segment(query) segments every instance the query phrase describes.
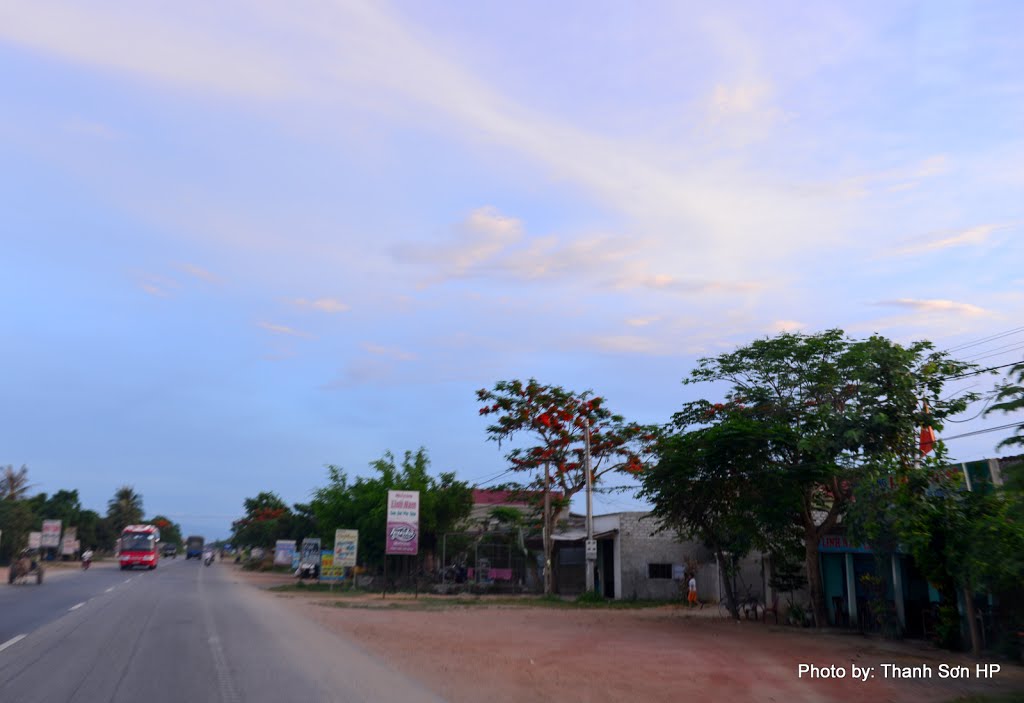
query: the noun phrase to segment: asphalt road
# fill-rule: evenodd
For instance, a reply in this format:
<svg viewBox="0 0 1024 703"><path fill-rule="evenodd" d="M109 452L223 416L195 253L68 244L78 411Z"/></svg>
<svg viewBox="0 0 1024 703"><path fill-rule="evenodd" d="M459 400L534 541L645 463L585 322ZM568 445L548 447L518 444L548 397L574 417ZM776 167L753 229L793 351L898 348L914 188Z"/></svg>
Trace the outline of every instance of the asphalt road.
<svg viewBox="0 0 1024 703"><path fill-rule="evenodd" d="M349 641L287 611L276 598L237 581L230 565L217 563L209 567L180 559L163 561L155 571L122 572L114 565L98 564L86 572L48 573L43 585L0 586L0 701L53 703L117 701L188 702L395 701L414 703L439 700L419 684L406 678Z"/></svg>

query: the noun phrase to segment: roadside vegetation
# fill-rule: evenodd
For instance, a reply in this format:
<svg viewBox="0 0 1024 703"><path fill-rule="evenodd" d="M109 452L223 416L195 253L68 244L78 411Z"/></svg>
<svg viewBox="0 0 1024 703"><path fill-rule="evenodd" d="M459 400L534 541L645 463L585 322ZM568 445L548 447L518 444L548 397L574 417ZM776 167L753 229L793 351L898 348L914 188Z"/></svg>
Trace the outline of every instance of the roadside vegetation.
<svg viewBox="0 0 1024 703"><path fill-rule="evenodd" d="M30 532L41 530L43 520L60 520L63 528L74 527L83 550L91 548L101 554L112 552L123 527L130 524L149 523L160 528L163 541L180 543L180 527L165 516L156 516L148 521L144 519L142 497L130 486L120 486L108 502L105 515L82 506L77 489L61 489L50 495L43 493L31 493L34 486L31 482L27 465L17 469L9 465L0 469L0 563L7 564L14 555L27 546Z"/></svg>

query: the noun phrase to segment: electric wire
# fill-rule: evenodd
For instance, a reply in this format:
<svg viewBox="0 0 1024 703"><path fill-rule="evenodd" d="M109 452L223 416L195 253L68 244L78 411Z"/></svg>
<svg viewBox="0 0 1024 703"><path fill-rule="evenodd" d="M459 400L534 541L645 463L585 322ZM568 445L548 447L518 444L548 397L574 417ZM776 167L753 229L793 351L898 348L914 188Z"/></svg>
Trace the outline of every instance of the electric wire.
<svg viewBox="0 0 1024 703"><path fill-rule="evenodd" d="M943 351L950 353L982 344L1016 334L1024 331L1024 326L1023 326L997 333L988 336L977 340L971 341L950 347Z"/></svg>

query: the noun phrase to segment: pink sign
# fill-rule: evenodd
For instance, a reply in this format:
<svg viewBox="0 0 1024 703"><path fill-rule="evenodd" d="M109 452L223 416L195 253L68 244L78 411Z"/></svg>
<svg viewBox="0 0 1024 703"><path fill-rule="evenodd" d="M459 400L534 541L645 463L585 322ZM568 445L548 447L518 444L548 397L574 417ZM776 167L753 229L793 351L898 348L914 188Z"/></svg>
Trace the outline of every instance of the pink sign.
<svg viewBox="0 0 1024 703"><path fill-rule="evenodd" d="M419 517L419 491L388 491L388 497L386 531L386 555L418 555Z"/></svg>

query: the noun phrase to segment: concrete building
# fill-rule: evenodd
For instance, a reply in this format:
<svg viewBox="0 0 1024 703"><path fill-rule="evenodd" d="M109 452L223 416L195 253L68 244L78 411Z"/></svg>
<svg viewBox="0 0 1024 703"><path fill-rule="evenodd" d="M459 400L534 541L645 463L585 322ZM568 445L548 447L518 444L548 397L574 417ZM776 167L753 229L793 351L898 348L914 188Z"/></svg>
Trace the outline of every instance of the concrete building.
<svg viewBox="0 0 1024 703"><path fill-rule="evenodd" d="M671 531L661 531L649 512L622 512L594 516L594 535L598 545L595 586L598 593L613 599L672 599L680 597L685 584L681 584L688 564L697 566L698 595L702 601L717 601L721 595L717 565L711 552L698 542L682 541ZM583 516L573 514L554 535L556 546L554 564L556 591L563 595L579 595L585 589L585 522ZM750 561L741 570L741 579L750 590L759 595L761 590L760 565Z"/></svg>

